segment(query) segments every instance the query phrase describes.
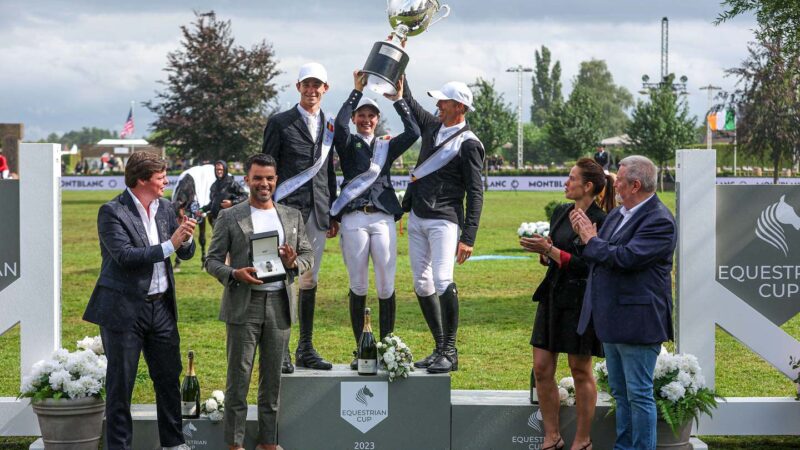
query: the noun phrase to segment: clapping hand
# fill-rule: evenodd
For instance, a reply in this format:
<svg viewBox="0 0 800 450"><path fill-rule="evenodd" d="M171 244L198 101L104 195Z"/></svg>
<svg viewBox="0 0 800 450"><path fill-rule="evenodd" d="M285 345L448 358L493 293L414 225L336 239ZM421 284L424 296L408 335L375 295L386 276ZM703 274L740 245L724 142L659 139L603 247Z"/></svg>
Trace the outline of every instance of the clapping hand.
<svg viewBox="0 0 800 450"><path fill-rule="evenodd" d="M597 228L596 224L592 223L586 214L582 209L576 207L570 213L570 220L573 230L580 236L581 240L585 245L588 241L597 236Z"/></svg>

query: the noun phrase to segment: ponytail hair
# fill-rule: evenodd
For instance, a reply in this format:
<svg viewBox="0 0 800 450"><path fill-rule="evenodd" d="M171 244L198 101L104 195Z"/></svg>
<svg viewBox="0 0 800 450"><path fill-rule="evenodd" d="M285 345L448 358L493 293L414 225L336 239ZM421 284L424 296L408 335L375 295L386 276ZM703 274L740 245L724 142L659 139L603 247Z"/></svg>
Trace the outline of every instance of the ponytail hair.
<svg viewBox="0 0 800 450"><path fill-rule="evenodd" d="M607 213L616 207L616 194L614 186L615 178L616 178L614 174L609 173L604 175L606 179L603 191L597 196L596 201L601 208Z"/></svg>
<svg viewBox="0 0 800 450"><path fill-rule="evenodd" d="M584 182L593 182L593 194L596 198L595 200L602 209L609 213L616 205L615 199L614 180L612 175L606 173L601 165L592 159L588 158L580 158L575 164L579 169L583 178Z"/></svg>

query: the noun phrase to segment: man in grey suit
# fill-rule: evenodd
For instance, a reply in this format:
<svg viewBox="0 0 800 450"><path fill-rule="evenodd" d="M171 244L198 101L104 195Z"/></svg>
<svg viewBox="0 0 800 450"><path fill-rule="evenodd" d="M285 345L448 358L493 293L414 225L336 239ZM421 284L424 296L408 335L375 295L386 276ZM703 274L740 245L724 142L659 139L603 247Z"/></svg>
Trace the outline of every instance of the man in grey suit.
<svg viewBox="0 0 800 450"><path fill-rule="evenodd" d="M270 155L257 154L248 158L245 164L245 180L250 190L249 202L243 202L221 211L217 219L206 262L207 271L224 285L219 318L227 324L227 355L226 408L224 422L225 439L231 449L243 449L247 411L247 397L256 349L259 348L258 435L258 450L272 450L277 448L277 415L283 354L288 342L291 322L295 319L295 311L290 305L293 294L292 285L296 277L312 269L313 265L312 249L306 237L304 222L299 210L272 202L272 196L277 186L276 162ZM287 273L286 280L264 283L256 277L250 253L250 238L254 233L278 231L280 259ZM230 265L225 263L226 256L230 256Z"/></svg>
<svg viewBox="0 0 800 450"><path fill-rule="evenodd" d="M280 179L274 201L300 210L304 219L308 238L313 249L314 267L299 278L299 339L295 354L297 366L321 370L331 370L332 364L317 353L313 345L313 324L318 276L326 239L336 236L339 226L337 221L329 217L330 207L336 198L336 179L331 148L333 129L332 117L327 119L321 109L322 98L329 88L326 69L321 65L313 62L303 65L300 69L296 85L300 98L299 103L289 110L273 115L269 120L265 129L262 152L275 158ZM294 372L287 346L283 369L284 373Z"/></svg>

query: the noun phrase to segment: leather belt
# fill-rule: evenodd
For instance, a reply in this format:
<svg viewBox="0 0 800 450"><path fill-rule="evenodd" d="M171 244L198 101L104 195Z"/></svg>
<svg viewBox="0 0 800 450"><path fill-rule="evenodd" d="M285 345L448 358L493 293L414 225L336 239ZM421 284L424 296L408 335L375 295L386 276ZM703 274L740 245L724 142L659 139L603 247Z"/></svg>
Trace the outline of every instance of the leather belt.
<svg viewBox="0 0 800 450"><path fill-rule="evenodd" d="M381 210L377 208L373 205L369 204L357 210L366 214L370 214L382 212Z"/></svg>
<svg viewBox="0 0 800 450"><path fill-rule="evenodd" d="M153 302L161 300L164 296L166 294L162 293L158 293L156 294L152 294L147 296L145 299L146 302Z"/></svg>

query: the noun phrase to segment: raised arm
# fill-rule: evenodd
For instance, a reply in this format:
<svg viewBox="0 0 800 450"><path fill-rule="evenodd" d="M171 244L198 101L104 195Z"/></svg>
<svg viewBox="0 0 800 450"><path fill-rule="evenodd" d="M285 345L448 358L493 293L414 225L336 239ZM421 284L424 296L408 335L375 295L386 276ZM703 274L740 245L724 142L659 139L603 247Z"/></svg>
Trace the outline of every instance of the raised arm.
<svg viewBox="0 0 800 450"><path fill-rule="evenodd" d="M394 101L393 105L403 124L405 130L399 135L394 137L389 144L389 153L386 164L383 170L387 171L390 169L392 162L400 156L418 140L421 134L419 125L411 114L411 110L407 103L402 97L404 90L404 83L399 84L397 96L388 97Z"/></svg>
<svg viewBox="0 0 800 450"><path fill-rule="evenodd" d="M403 98L409 106L413 117L421 129L433 126L437 126L440 122L438 118L426 110L414 99L409 87L407 79L404 76L403 85Z"/></svg>

